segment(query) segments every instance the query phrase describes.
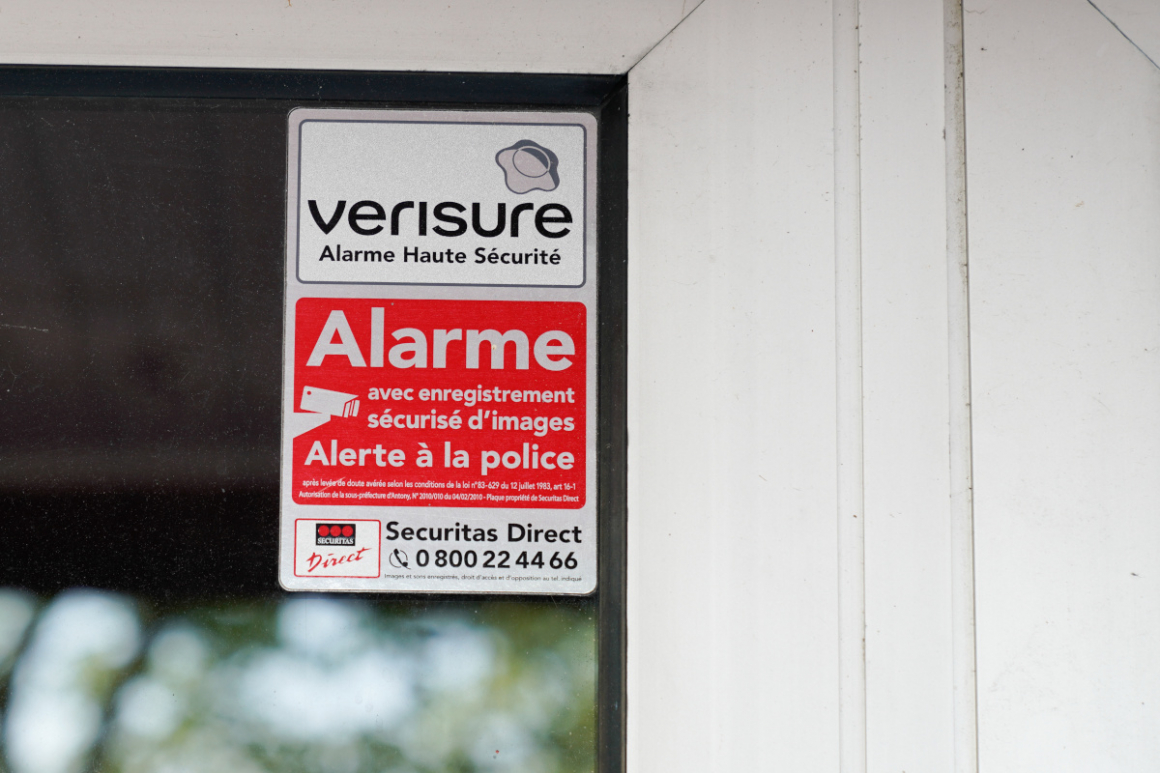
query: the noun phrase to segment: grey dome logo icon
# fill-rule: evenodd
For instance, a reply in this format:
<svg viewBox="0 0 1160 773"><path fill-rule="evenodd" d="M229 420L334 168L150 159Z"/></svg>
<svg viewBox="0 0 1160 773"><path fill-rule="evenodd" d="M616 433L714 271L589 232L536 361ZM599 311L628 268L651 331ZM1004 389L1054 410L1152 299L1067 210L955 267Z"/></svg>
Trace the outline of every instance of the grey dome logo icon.
<svg viewBox="0 0 1160 773"><path fill-rule="evenodd" d="M496 163L504 170L506 186L514 193L521 194L534 190L553 191L559 184L558 159L554 152L530 140L522 140L496 154Z"/></svg>

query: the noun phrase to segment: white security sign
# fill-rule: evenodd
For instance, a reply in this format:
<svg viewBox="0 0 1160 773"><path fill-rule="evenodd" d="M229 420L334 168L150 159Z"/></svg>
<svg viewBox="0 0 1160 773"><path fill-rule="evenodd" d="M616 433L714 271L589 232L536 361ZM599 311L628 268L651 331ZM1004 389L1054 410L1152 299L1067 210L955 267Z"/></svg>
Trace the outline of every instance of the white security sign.
<svg viewBox="0 0 1160 773"><path fill-rule="evenodd" d="M581 125L547 125L530 132L520 124L305 120L300 123L297 230L298 280L309 283L353 283L462 284L580 287L585 281L585 127Z"/></svg>
<svg viewBox="0 0 1160 773"><path fill-rule="evenodd" d="M595 589L597 572L595 122L587 113L558 113L300 109L289 117L285 339L284 350L280 581L290 590L585 594Z"/></svg>

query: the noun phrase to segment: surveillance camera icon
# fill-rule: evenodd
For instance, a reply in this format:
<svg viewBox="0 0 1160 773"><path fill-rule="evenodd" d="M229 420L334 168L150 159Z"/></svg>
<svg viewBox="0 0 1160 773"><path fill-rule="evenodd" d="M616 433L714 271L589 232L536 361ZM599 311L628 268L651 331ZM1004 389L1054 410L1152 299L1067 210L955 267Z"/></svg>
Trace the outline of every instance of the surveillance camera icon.
<svg viewBox="0 0 1160 773"><path fill-rule="evenodd" d="M506 186L514 193L521 194L536 190L553 191L559 186L558 159L554 152L530 140L522 140L496 154L496 163L504 170Z"/></svg>
<svg viewBox="0 0 1160 773"><path fill-rule="evenodd" d="M357 417L359 409L359 401L355 395L308 386L304 386L300 406L300 410L308 412L341 417Z"/></svg>

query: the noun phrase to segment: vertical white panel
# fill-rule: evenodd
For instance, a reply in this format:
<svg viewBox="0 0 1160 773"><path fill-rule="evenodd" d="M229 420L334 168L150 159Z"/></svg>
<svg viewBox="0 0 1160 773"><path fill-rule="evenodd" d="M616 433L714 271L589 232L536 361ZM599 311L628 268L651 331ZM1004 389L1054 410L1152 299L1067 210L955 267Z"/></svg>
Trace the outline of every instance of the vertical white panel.
<svg viewBox="0 0 1160 773"><path fill-rule="evenodd" d="M859 0L835 0L833 4L833 102L835 321L836 364L835 381L837 524L838 675L839 679L838 730L839 773L865 773L867 764L866 625L863 405L861 147L861 129Z"/></svg>
<svg viewBox="0 0 1160 773"><path fill-rule="evenodd" d="M829 5L802 1L781 3L707 2L631 72L630 280L629 763L632 770L753 770L833 771L837 761L837 621L836 608L834 315L831 18Z"/></svg>
<svg viewBox="0 0 1160 773"><path fill-rule="evenodd" d="M975 437L976 539L981 770L986 772L1155 771L1160 756L1160 464L1160 72L1087 4L1080 1L972 2L967 5L967 108Z"/></svg>
<svg viewBox="0 0 1160 773"><path fill-rule="evenodd" d="M951 771L953 762L951 617L948 345L943 43L943 4L913 0L863 0L861 11L863 307L868 736L868 770L879 773Z"/></svg>

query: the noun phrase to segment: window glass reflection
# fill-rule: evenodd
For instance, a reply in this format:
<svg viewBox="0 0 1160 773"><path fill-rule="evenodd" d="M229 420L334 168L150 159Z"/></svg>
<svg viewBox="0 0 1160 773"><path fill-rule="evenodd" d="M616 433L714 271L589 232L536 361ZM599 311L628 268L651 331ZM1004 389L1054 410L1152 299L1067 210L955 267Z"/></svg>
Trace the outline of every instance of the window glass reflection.
<svg viewBox="0 0 1160 773"><path fill-rule="evenodd" d="M172 605L116 593L81 589L42 599L14 591L0 591L0 656L9 641L8 695L3 718L3 755L12 773L69 773L86 769L109 771L321 771L339 773L398 771L586 771L594 769L595 629L591 604L535 605L512 601L416 609L401 604L331 596Z"/></svg>
<svg viewBox="0 0 1160 773"><path fill-rule="evenodd" d="M298 102L15 97L0 100L0 427L0 509L17 517L0 545L0 773L295 771L327 773L463 771L592 771L595 766L595 599L413 599L291 596L276 590L286 115Z"/></svg>

